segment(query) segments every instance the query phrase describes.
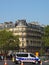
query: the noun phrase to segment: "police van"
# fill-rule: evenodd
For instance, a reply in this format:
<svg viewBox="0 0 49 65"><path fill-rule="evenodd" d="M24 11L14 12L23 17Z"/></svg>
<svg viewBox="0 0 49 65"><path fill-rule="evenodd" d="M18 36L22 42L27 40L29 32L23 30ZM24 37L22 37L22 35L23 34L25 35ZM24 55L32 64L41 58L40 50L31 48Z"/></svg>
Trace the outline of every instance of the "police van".
<svg viewBox="0 0 49 65"><path fill-rule="evenodd" d="M14 61L17 65L17 63L26 62L32 62L34 64L40 64L41 60L33 54L31 53L21 52L17 52L14 56Z"/></svg>

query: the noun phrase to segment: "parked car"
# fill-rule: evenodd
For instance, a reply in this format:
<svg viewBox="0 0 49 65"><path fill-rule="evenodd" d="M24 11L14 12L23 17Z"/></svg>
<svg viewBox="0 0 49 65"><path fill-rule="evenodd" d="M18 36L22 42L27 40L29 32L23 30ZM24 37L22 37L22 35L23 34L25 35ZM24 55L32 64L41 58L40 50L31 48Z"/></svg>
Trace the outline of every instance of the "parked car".
<svg viewBox="0 0 49 65"><path fill-rule="evenodd" d="M0 54L0 60L3 60L4 59L4 55L2 54Z"/></svg>
<svg viewBox="0 0 49 65"><path fill-rule="evenodd" d="M34 64L40 64L41 62L41 60L33 54L32 53L20 52L16 52L18 53L14 54L14 61L17 65L17 63L26 62L32 62Z"/></svg>
<svg viewBox="0 0 49 65"><path fill-rule="evenodd" d="M46 63L49 62L49 55L42 55L44 56L40 56L40 59L43 60L41 61Z"/></svg>

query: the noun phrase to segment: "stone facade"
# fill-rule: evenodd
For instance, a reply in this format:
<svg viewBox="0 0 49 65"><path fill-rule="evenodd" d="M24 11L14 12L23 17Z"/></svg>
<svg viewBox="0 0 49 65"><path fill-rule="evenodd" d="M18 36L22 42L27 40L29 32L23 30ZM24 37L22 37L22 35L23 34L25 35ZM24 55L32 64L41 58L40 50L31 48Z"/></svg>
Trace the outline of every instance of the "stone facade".
<svg viewBox="0 0 49 65"><path fill-rule="evenodd" d="M40 52L41 47L43 43L41 39L43 34L44 34L43 28L44 27L40 25L36 22L27 23L26 20L18 20L15 24L15 28L10 28L9 31L12 31L14 35L19 35L20 45L20 50L18 51L23 51L32 52L36 52L36 51Z"/></svg>

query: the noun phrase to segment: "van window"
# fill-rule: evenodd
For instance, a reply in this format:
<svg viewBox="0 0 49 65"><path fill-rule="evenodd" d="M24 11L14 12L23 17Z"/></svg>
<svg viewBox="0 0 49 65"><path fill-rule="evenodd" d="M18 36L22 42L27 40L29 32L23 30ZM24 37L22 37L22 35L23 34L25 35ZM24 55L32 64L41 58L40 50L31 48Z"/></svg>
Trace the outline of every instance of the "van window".
<svg viewBox="0 0 49 65"><path fill-rule="evenodd" d="M31 54L30 55L31 57L35 57L35 55Z"/></svg>
<svg viewBox="0 0 49 65"><path fill-rule="evenodd" d="M17 54L18 57L28 57L28 54Z"/></svg>

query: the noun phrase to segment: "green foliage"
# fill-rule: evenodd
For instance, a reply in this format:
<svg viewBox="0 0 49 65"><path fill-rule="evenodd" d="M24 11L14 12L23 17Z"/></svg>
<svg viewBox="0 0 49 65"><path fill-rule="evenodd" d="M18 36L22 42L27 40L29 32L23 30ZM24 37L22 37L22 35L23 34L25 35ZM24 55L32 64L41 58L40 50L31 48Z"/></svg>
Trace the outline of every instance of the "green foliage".
<svg viewBox="0 0 49 65"><path fill-rule="evenodd" d="M15 36L12 34L13 33L5 30L2 31L0 31L0 49L3 50L13 50L19 48L19 42L20 44L19 40L19 36Z"/></svg>
<svg viewBox="0 0 49 65"><path fill-rule="evenodd" d="M45 46L49 46L49 25L47 25L44 29L44 34L43 38L45 45Z"/></svg>

